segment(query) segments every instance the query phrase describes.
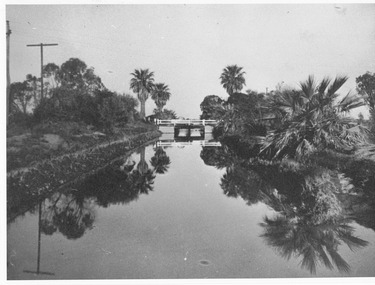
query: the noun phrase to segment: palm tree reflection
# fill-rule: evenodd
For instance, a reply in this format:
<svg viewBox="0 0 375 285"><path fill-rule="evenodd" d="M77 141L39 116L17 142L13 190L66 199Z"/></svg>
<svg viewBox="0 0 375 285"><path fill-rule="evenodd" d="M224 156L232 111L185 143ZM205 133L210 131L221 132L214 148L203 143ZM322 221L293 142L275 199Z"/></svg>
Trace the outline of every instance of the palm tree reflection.
<svg viewBox="0 0 375 285"><path fill-rule="evenodd" d="M202 150L201 157L207 165L212 165L220 169L226 166L226 173L222 176L220 185L227 197L241 197L250 205L261 201L279 213L273 218L265 217L261 225L265 231L261 236L269 246L275 247L282 257L288 260L292 257L301 258L301 267L309 270L311 274L316 274L318 265L322 265L331 270L336 267L340 272L350 272L350 266L339 253L340 245L345 244L352 250L358 249L367 246L368 242L355 236L353 227L350 226L350 220L343 218L345 213L341 203L336 194L341 182L337 178L337 173L331 172L315 167L311 167L304 171L299 171L285 165L283 167L252 164L247 160L224 146L219 148Z"/></svg>
<svg viewBox="0 0 375 285"><path fill-rule="evenodd" d="M354 229L349 225L349 221L344 219L334 222L324 223L317 225L309 223L304 220L294 219L289 218L283 215L278 215L273 218L265 217L263 223L259 224L264 228L264 233L261 235L265 240L268 245L276 248L282 257L288 260L293 256L302 257L301 267L309 270L311 274L316 274L318 264L324 264L328 269L333 270L335 265L340 272L350 272L350 266L338 252L339 246L343 243L353 250L367 246L368 242L354 236Z"/></svg>
<svg viewBox="0 0 375 285"><path fill-rule="evenodd" d="M151 164L154 168L154 171L159 174L163 174L167 172L170 164L171 163L170 159L162 147L157 147L154 155L151 159Z"/></svg>

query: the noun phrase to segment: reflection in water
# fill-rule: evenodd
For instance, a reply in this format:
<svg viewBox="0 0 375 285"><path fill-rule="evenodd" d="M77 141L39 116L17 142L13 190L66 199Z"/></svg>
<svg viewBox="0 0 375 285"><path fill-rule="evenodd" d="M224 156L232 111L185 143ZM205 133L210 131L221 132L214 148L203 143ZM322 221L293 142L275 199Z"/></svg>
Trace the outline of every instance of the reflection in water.
<svg viewBox="0 0 375 285"><path fill-rule="evenodd" d="M275 216L269 215L254 221L255 227L261 227L262 232L261 237L265 244L277 250L282 257L288 260L292 258L301 259L301 267L314 274L318 271L319 266L347 273L350 269L349 261L344 259L343 248L347 247L353 251L367 246L368 242L356 236L350 220L343 218L350 216L356 222L359 218L358 213L348 210L353 204L353 200L362 202L366 197L348 195L339 191L341 183L338 173L315 167L307 167L300 169L290 163L283 165L267 165L253 163L246 149L225 145L210 148L206 142L199 156L208 165L224 170L214 174L222 177L217 181L226 197L243 199L249 206L262 202L277 212ZM31 212L39 213L38 234L38 251L36 272L26 266L24 272L38 274L52 274L47 267L41 272L41 235L52 235L60 233L67 239L76 240L84 236L95 224L99 207L108 208L114 205L125 205L136 200L144 194L153 194L148 201L150 206L159 192L156 184L154 192L154 182L157 175L165 174L173 167L166 151L171 146L160 144L169 142L164 140L154 145L152 157L147 160L144 146L137 154L128 157L120 158L94 175L54 193L48 197L40 197L31 190L21 195L16 186L8 182L8 223L32 207ZM175 158L187 157L191 154L186 150L172 150L169 155L178 154ZM231 203L231 213L236 217L237 206L244 203ZM193 200L194 210L201 210L198 203ZM199 258L201 265L206 265L206 259ZM364 177L358 183L372 181ZM199 141L192 141L191 144L204 145ZM365 217L367 222L374 215ZM122 207L113 207L116 212ZM93 235L86 235L89 241ZM213 195L209 198L208 202L212 202ZM187 142L175 142L181 145ZM229 223L236 223L231 218ZM171 213L169 208L165 213ZM252 233L246 233L250 238ZM139 223L135 214L134 219Z"/></svg>
<svg viewBox="0 0 375 285"><path fill-rule="evenodd" d="M23 272L38 275L55 275L54 273L50 272L42 271L40 270L41 256L41 234L43 230L42 229L42 200L39 200L38 207L38 241L37 260L37 267L36 271L28 270L23 270Z"/></svg>
<svg viewBox="0 0 375 285"><path fill-rule="evenodd" d="M42 232L47 235L51 235L58 230L62 234L69 239L76 239L82 237L87 230L92 228L95 218L95 214L94 210L95 202L94 198L88 198L82 195L76 194L75 195L73 190L70 194L65 194L60 192L56 193L44 201L46 205L42 213L42 222L41 224Z"/></svg>
<svg viewBox="0 0 375 285"><path fill-rule="evenodd" d="M283 258L289 259L293 256L302 258L301 267L309 270L312 274L316 274L318 264L323 264L326 268L333 270L335 265L340 272L348 272L351 268L338 252L340 244L345 244L352 250L367 246L368 242L359 238L354 235L354 230L349 224L351 220L343 218L345 213L337 194L341 192L340 174L317 167L307 167L300 169L291 162L287 161L279 165L250 164L249 160L238 154L242 151L225 145L218 148L202 148L201 157L207 165L212 165L219 169L227 168L222 178L220 185L225 195L229 197L240 197L246 201L248 205L263 202L279 213L275 218L265 217L263 223L259 224L265 229L262 236L268 245L277 248Z"/></svg>
<svg viewBox="0 0 375 285"><path fill-rule="evenodd" d="M98 206L103 207L107 207L113 204L126 204L137 199L142 194L147 194L153 190L153 185L156 174L162 174L167 172L170 163L170 159L162 148L156 148L154 156L151 159L151 169L145 159L145 146L139 150L140 156L139 162L135 168L136 162L129 157L118 160L91 176L66 188L54 193L48 198L39 197L35 194L31 194L23 200L14 195L18 193L16 188L8 188L8 205L11 205L11 214L12 220L24 212L17 212L17 210L23 209L33 201L34 209L37 202L39 206L40 232L46 235L52 235L58 231L68 239L77 239L83 236L87 230L92 229L95 219L95 208ZM39 204L43 201L43 207Z"/></svg>
<svg viewBox="0 0 375 285"><path fill-rule="evenodd" d="M206 133L203 138L199 137L175 137L174 134L164 133L163 133L159 140L155 143L156 147L182 147L190 145L197 144L207 147L214 147L221 146L221 143L217 141L213 138L212 133Z"/></svg>
<svg viewBox="0 0 375 285"><path fill-rule="evenodd" d="M347 245L351 250L367 246L368 242L354 236L354 229L348 224L350 220L341 220L318 224L319 225L312 224L300 217L293 218L281 215L271 218L265 217L264 222L260 224L264 229L264 233L261 235L265 240L268 245L276 248L282 257L288 260L293 256L302 257L301 267L309 270L312 274L316 274L317 264L323 264L330 270L334 269L334 264L340 272L349 272L350 266L342 257L338 252L339 246L343 243Z"/></svg>
<svg viewBox="0 0 375 285"><path fill-rule="evenodd" d="M161 174L163 174L167 172L170 164L171 163L170 159L165 152L162 147L157 147L155 153L155 154L151 159L151 164L154 168L156 173Z"/></svg>

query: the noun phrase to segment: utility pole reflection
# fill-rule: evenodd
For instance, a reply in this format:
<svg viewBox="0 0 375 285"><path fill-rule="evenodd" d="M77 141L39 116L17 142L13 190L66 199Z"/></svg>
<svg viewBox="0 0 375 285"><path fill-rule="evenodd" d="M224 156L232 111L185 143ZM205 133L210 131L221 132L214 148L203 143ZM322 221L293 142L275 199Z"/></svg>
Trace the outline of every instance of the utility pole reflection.
<svg viewBox="0 0 375 285"><path fill-rule="evenodd" d="M26 270L22 271L26 273L31 273L35 275L49 275L51 276L56 274L50 272L46 272L40 271L41 247L41 223L42 205L42 199L39 199L38 223L38 246L37 265L37 269L36 271Z"/></svg>

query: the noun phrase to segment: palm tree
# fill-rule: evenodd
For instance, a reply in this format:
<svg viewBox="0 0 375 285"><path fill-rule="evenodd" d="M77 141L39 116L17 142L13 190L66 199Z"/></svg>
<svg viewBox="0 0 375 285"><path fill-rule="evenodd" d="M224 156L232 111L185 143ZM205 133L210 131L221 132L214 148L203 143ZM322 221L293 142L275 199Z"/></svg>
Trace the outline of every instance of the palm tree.
<svg viewBox="0 0 375 285"><path fill-rule="evenodd" d="M340 101L336 103L338 94L336 93L347 80L347 76L337 77L331 84L331 80L327 76L318 85L313 76L309 76L308 80L300 83L301 90L282 92L270 101L270 107L276 114L280 114L282 118L281 122L281 126L267 136L262 148L262 152L268 152L275 158L279 158L287 155L298 159L309 155L315 151L325 148L330 148L340 151L349 150L358 144L364 141L363 127L357 125L354 119L344 116L347 112L357 107L365 105L363 99L356 95L349 93Z"/></svg>
<svg viewBox="0 0 375 285"><path fill-rule="evenodd" d="M150 97L154 100L158 110L158 112L161 112L166 103L170 98L171 94L168 85L167 85L163 83L156 83L152 92L152 97Z"/></svg>
<svg viewBox="0 0 375 285"><path fill-rule="evenodd" d="M143 120L145 117L145 103L148 98L150 93L153 89L154 85L154 77L153 79L154 73L149 71L149 69L139 69L141 70L136 70L132 73L131 74L133 77L130 82L130 89L132 89L138 96L138 98L141 104L141 110L140 115Z"/></svg>
<svg viewBox="0 0 375 285"><path fill-rule="evenodd" d="M220 77L221 81L221 83L226 90L229 95L231 95L242 90L242 89L245 84L246 86L244 76L245 72L241 70L243 69L243 68L236 65L232 65L225 68L224 68L222 73Z"/></svg>

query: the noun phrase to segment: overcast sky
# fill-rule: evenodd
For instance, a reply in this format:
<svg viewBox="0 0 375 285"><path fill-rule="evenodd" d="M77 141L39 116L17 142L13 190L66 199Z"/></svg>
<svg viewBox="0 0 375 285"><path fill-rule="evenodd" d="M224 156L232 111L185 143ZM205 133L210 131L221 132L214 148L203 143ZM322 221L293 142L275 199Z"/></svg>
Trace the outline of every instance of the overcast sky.
<svg viewBox="0 0 375 285"><path fill-rule="evenodd" d="M200 115L199 105L206 95L214 94L226 98L226 93L220 84L219 77L224 67L234 64L244 67L246 86L244 90L250 89L262 92L274 89L276 84L282 82L290 86L296 86L310 74L314 74L317 79L321 79L326 75L334 77L339 73L350 77L341 92L355 91L355 78L367 71L375 72L375 4L351 5L316 4L222 5L179 5L26 5L6 5L6 19L10 21L11 35L10 63L11 81L23 81L28 73L40 76L40 49L36 47L30 48L26 44L58 43L58 47L44 47L44 63L53 62L60 65L70 58L77 57L94 68L107 88L113 91L135 95L129 89L130 73L139 68L148 68L155 72L155 81L169 85L172 95L165 108L175 110L179 116L194 118ZM146 111L149 115L156 106L150 98L146 104Z"/></svg>

